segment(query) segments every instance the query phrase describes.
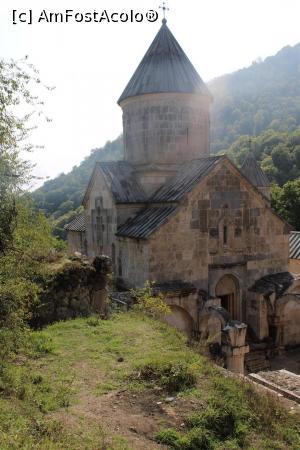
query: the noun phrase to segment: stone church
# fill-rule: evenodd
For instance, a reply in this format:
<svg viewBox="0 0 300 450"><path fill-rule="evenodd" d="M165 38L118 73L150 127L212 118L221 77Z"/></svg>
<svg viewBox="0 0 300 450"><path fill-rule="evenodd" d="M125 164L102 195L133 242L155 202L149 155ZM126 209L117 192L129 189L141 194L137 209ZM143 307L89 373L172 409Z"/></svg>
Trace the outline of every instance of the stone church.
<svg viewBox="0 0 300 450"><path fill-rule="evenodd" d="M246 323L250 335L260 342L272 339L280 346L300 343L300 334L297 323L300 317L294 277L288 271L290 226L271 209L269 198L269 181L254 158L248 157L240 170L225 156L210 155L210 106L213 99L207 87L169 29L164 19L161 27L118 101L123 113L124 161L96 163L83 200L84 214L67 226L70 248L86 254L90 259L102 253L111 257L116 278L123 287L142 286L146 280L155 281L156 289L164 292L171 311L168 321L185 332L211 342L223 343L232 357L242 355L249 350L245 343ZM227 345L221 335L229 324L239 329L235 336L227 333ZM294 314L285 313L286 301ZM278 298L281 302L281 314L277 308ZM243 371L239 364L232 370ZM282 301L283 295L290 297Z"/></svg>

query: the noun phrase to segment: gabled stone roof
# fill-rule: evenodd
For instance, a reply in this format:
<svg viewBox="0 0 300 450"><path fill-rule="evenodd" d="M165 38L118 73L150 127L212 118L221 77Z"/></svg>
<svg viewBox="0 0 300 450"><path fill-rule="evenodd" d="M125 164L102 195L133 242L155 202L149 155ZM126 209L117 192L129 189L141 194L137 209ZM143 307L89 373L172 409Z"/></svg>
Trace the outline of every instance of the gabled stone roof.
<svg viewBox="0 0 300 450"><path fill-rule="evenodd" d="M101 162L97 163L101 169L105 176L111 189L113 195L117 203L134 203L145 202L146 196L142 187L137 180L134 175L132 166L129 162L123 161L116 161L114 162Z"/></svg>
<svg viewBox="0 0 300 450"><path fill-rule="evenodd" d="M84 214L81 214L76 217L69 223L64 226L64 229L68 231L71 231L84 232L86 229L85 217Z"/></svg>
<svg viewBox="0 0 300 450"><path fill-rule="evenodd" d="M177 206L167 206L163 207L149 207L144 209L134 217L126 222L118 228L117 236L129 237L139 239L146 239L157 229L164 223L166 222L168 218L175 210Z"/></svg>
<svg viewBox="0 0 300 450"><path fill-rule="evenodd" d="M291 259L300 259L300 232L294 231L290 233L289 240L289 255Z"/></svg>
<svg viewBox="0 0 300 450"><path fill-rule="evenodd" d="M255 159L250 153L245 159L241 167L241 171L246 178L256 187L268 187L270 186L270 182L267 176L263 171L258 163Z"/></svg>
<svg viewBox="0 0 300 450"><path fill-rule="evenodd" d="M207 87L167 26L164 21L163 24L133 75L119 99L118 104L127 98L143 94L169 92L176 92L202 94L202 95L211 96Z"/></svg>
<svg viewBox="0 0 300 450"><path fill-rule="evenodd" d="M184 163L180 168L177 174L173 177L164 185L155 192L151 200L153 202L161 202L180 201L185 194L192 190L195 185L205 176L211 171L222 157L223 156L213 156L211 157L201 158Z"/></svg>
<svg viewBox="0 0 300 450"><path fill-rule="evenodd" d="M142 203L146 201L146 195L142 187L134 176L132 165L128 162L124 161L111 161L109 162L96 162L95 167L89 182L83 201L83 205L88 197L94 178L99 170L104 176L109 190L111 191L116 203Z"/></svg>

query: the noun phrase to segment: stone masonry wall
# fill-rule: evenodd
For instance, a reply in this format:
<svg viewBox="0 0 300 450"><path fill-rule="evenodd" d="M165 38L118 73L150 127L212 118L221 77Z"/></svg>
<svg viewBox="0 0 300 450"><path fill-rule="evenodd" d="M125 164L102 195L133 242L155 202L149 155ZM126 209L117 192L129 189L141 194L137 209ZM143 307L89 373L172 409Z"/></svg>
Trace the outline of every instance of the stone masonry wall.
<svg viewBox="0 0 300 450"><path fill-rule="evenodd" d="M149 246L147 241L143 240L140 241L128 238L120 237L118 240L119 253L117 267L115 273L117 277L122 279L127 287L142 287L147 280L149 280Z"/></svg>
<svg viewBox="0 0 300 450"><path fill-rule="evenodd" d="M289 270L291 273L299 275L300 273L300 260L296 259L290 259L289 266Z"/></svg>
<svg viewBox="0 0 300 450"><path fill-rule="evenodd" d="M209 115L209 107L210 99L201 95L177 93L149 94L135 97L124 100L121 105L123 112L124 150L125 160L135 164L152 163L177 163L209 155L209 132L210 128Z"/></svg>
<svg viewBox="0 0 300 450"><path fill-rule="evenodd" d="M114 264L115 256L117 253L115 233L117 229L117 213L115 204L111 193L108 189L101 172L96 172L85 207L86 231L88 254L89 259L93 259L97 255L105 254L111 258Z"/></svg>
<svg viewBox="0 0 300 450"><path fill-rule="evenodd" d="M287 270L288 262L288 230L285 224L267 207L263 198L255 192L240 174L226 159L201 183L190 193L180 207L178 212L164 225L151 236L149 249L150 273L150 278L159 282L178 279L191 282L215 295L214 289L222 273L229 273L236 270L239 283L244 293L254 280L267 274Z"/></svg>
<svg viewBox="0 0 300 450"><path fill-rule="evenodd" d="M82 254L86 254L86 253L85 232L81 232L68 230L67 236L68 248L68 253L72 255L76 252L78 252Z"/></svg>

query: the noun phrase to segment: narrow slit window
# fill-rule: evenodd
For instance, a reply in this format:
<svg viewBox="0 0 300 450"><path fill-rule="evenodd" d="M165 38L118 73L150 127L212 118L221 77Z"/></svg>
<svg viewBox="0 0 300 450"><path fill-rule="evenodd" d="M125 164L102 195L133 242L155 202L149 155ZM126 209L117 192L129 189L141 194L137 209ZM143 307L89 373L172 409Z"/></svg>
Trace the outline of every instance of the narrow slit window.
<svg viewBox="0 0 300 450"><path fill-rule="evenodd" d="M223 228L223 244L226 245L227 245L228 241L228 229L226 225Z"/></svg>

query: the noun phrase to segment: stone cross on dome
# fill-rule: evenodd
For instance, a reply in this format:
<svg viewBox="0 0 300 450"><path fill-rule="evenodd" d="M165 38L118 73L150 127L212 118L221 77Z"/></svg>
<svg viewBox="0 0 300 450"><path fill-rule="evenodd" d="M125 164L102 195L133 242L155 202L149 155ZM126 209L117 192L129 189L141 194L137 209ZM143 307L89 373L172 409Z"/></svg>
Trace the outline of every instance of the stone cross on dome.
<svg viewBox="0 0 300 450"><path fill-rule="evenodd" d="M163 16L162 23L165 24L166 24L167 21L165 15L166 17L166 11L169 11L169 8L167 7L165 2L163 2L163 3L160 7L159 5L159 10L160 8L163 12Z"/></svg>

